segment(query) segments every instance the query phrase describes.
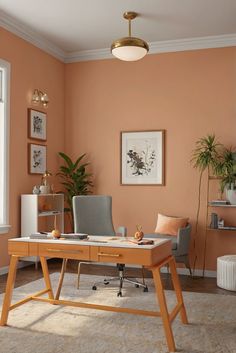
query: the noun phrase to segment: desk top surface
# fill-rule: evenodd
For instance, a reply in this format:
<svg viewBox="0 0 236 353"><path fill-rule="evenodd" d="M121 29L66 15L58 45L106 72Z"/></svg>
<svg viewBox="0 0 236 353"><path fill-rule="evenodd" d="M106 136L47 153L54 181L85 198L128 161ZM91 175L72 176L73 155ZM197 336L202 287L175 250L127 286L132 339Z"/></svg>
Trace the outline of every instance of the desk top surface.
<svg viewBox="0 0 236 353"><path fill-rule="evenodd" d="M62 239L64 238L58 239L32 239L28 237L25 237L9 239L10 242L19 242L40 243L45 243L49 244L51 243L55 244L76 245L81 245L105 247L112 247L129 248L147 249L153 249L167 242L172 241L168 239L149 239L154 241L154 244L150 245L139 245L134 243L134 238L130 237L123 237L101 236L89 236L89 239L83 240ZM146 241L149 238L145 238Z"/></svg>

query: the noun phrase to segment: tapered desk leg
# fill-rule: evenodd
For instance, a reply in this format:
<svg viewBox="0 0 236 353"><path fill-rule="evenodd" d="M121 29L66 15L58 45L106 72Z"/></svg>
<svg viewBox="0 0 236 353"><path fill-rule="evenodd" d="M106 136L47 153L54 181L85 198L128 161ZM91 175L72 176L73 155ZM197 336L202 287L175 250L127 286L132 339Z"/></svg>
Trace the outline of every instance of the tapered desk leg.
<svg viewBox="0 0 236 353"><path fill-rule="evenodd" d="M58 286L55 298L57 300L59 300L60 295L63 282L65 273L68 260L69 259L63 259L61 271L59 280L58 285Z"/></svg>
<svg viewBox="0 0 236 353"><path fill-rule="evenodd" d="M160 269L160 267L153 267L152 270L155 287L158 301L159 303L161 316L163 323L166 338L169 351L174 352L176 351L175 343L174 339L170 320L165 297L164 290L161 278Z"/></svg>
<svg viewBox="0 0 236 353"><path fill-rule="evenodd" d="M45 257L40 257L41 264L43 273L44 279L46 285L46 289L48 289L48 295L49 299L54 299L54 297L51 284L50 278L48 270L47 262Z"/></svg>
<svg viewBox="0 0 236 353"><path fill-rule="evenodd" d="M172 280L178 304L181 305L180 313L181 319L183 324L188 324L188 321L185 307L181 288L178 273L177 275L176 265L174 257L170 260L169 265L171 273Z"/></svg>
<svg viewBox="0 0 236 353"><path fill-rule="evenodd" d="M2 312L1 317L0 326L3 326L7 324L8 317L10 305L11 305L12 295L13 290L15 281L17 266L19 258L19 257L12 255L11 258L10 263L8 276L7 281L6 290L4 298L4 300L2 308Z"/></svg>

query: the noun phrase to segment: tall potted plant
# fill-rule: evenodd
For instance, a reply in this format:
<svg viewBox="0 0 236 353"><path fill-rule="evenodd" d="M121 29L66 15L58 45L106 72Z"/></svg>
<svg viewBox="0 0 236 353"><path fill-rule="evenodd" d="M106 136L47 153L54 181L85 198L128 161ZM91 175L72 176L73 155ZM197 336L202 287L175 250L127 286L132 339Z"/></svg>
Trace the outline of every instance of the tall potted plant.
<svg viewBox="0 0 236 353"><path fill-rule="evenodd" d="M73 196L80 195L86 195L91 193L91 188L93 185L91 178L92 174L87 172L86 168L90 163L81 163L82 159L84 158L86 154L84 154L78 157L74 163L71 158L63 152L58 152L59 156L63 159L64 165L59 166L59 171L57 174L61 179L61 183L65 190L65 196L68 207L64 210L69 213L70 217L71 227L73 230L73 219L72 200Z"/></svg>
<svg viewBox="0 0 236 353"><path fill-rule="evenodd" d="M220 149L221 151L222 146L217 140L214 134L210 134L205 137L199 139L196 143L196 147L192 155L191 162L194 168L198 169L200 171L198 187L198 198L196 216L196 223L193 244L195 255L193 269L195 269L196 259L197 261L196 248L196 237L198 232L199 218L201 202L201 190L203 173L206 171L209 177L210 169L213 174L216 174L219 167Z"/></svg>

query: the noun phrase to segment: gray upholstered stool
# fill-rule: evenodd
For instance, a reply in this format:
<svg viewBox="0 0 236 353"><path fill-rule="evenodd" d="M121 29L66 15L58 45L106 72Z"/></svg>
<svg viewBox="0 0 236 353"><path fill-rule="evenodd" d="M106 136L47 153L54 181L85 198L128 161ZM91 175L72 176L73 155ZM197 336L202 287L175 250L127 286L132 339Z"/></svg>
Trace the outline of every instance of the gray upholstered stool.
<svg viewBox="0 0 236 353"><path fill-rule="evenodd" d="M227 290L236 291L236 255L224 255L226 256L218 257L217 260L217 285L222 288Z"/></svg>

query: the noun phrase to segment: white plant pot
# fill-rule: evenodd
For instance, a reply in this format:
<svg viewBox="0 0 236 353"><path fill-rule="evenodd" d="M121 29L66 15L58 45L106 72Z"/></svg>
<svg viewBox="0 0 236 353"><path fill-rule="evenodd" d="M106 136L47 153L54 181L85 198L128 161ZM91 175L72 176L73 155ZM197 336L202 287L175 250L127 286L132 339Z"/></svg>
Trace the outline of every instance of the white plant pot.
<svg viewBox="0 0 236 353"><path fill-rule="evenodd" d="M49 194L50 192L50 185L41 185L40 188L40 193L43 194Z"/></svg>
<svg viewBox="0 0 236 353"><path fill-rule="evenodd" d="M230 203L232 205L236 205L236 190L226 190L226 198Z"/></svg>

